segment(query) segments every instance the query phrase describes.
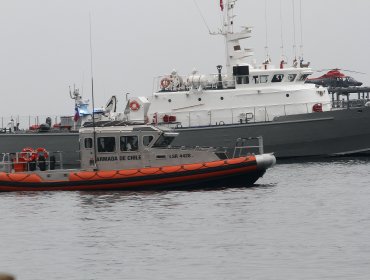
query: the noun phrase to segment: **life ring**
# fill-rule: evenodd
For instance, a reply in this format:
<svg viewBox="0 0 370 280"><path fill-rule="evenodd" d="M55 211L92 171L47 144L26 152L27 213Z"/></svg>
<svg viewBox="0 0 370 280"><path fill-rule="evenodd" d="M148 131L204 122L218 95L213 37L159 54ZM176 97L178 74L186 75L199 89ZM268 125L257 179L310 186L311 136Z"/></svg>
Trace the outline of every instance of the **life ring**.
<svg viewBox="0 0 370 280"><path fill-rule="evenodd" d="M25 162L29 162L33 161L37 158L37 154L36 153L32 148L28 147L24 148L23 148L20 154L20 158L22 158Z"/></svg>
<svg viewBox="0 0 370 280"><path fill-rule="evenodd" d="M166 77L162 79L160 83L162 89L165 89L169 87L171 83L171 82L169 78Z"/></svg>
<svg viewBox="0 0 370 280"><path fill-rule="evenodd" d="M130 102L129 106L132 111L136 111L140 109L140 104L135 100L134 100Z"/></svg>
<svg viewBox="0 0 370 280"><path fill-rule="evenodd" d="M40 156L43 156L46 160L49 156L49 154L45 148L40 147L36 149L36 153L37 157L38 160Z"/></svg>

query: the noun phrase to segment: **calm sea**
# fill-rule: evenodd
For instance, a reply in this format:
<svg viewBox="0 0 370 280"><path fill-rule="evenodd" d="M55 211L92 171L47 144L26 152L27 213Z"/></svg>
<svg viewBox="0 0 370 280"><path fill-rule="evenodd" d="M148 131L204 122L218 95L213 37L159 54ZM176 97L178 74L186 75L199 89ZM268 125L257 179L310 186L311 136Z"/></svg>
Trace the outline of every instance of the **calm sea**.
<svg viewBox="0 0 370 280"><path fill-rule="evenodd" d="M83 280L118 279L313 279L370 279L370 159L342 159L322 162L280 163L272 169L253 188L203 191L142 193L108 192L0 193L0 271L12 273L20 280L79 279Z"/></svg>

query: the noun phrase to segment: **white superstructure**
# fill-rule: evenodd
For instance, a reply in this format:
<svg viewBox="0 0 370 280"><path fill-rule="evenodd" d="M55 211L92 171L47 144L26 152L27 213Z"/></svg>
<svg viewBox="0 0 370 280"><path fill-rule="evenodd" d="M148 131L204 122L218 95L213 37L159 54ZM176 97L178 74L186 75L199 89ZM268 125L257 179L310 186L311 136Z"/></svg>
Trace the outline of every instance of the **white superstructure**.
<svg viewBox="0 0 370 280"><path fill-rule="evenodd" d="M224 25L218 34L225 37L226 47L226 71L222 71L222 66L217 66L218 74L204 75L194 70L189 76L181 76L175 70L166 75L155 79L156 88L153 95L148 98L151 104L148 113L148 120L152 123L167 123L183 127L194 126L201 126L271 121L278 116L326 111L331 111L331 104L328 92L325 88L305 83L306 78L314 72L296 58L290 66L283 59L278 67L273 66L268 59L260 65L254 65L245 60L254 53L250 49L242 48L240 41L251 37L251 27L242 27L241 31L234 33L234 22L235 16L233 12L236 0L231 0L225 2L224 17Z"/></svg>

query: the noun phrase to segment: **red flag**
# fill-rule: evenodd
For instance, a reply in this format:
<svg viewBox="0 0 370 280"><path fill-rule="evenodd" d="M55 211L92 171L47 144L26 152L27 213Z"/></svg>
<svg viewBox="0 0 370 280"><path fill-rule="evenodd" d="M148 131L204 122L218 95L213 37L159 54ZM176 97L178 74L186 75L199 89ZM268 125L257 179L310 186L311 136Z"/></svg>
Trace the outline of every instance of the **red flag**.
<svg viewBox="0 0 370 280"><path fill-rule="evenodd" d="M223 1L223 0L220 0L220 6L222 12L224 8Z"/></svg>

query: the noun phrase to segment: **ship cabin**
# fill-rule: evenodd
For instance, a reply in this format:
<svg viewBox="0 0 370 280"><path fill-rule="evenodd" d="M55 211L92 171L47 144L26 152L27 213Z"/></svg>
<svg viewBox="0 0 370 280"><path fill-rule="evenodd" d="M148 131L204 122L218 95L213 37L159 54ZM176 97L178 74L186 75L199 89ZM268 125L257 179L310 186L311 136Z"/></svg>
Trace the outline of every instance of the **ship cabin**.
<svg viewBox="0 0 370 280"><path fill-rule="evenodd" d="M116 121L101 121L94 124L90 123L85 123L83 128L80 129L80 146L81 168L87 170L91 169L108 170L116 170L138 168L168 166L218 160L226 157L225 152L209 147L195 147L191 148L179 147L172 147L171 144L179 134L168 129L144 124L130 124L126 122Z"/></svg>

